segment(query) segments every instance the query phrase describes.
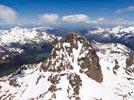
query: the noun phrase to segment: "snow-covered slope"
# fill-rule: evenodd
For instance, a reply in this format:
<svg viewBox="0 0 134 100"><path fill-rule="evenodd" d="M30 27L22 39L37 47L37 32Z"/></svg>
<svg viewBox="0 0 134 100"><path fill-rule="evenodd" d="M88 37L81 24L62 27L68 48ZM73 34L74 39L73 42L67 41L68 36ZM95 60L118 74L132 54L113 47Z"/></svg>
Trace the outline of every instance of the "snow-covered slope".
<svg viewBox="0 0 134 100"><path fill-rule="evenodd" d="M121 100L133 100L134 98L134 52L129 49L126 47L120 44L106 44L96 43L93 47L97 49L97 55L99 56L100 60L100 64L102 68L103 75L104 81L103 79L103 84L104 86L108 86L111 90L112 88L113 93L117 95L120 98L115 97L114 99Z"/></svg>
<svg viewBox="0 0 134 100"><path fill-rule="evenodd" d="M117 35L121 34L120 35L124 33L124 34L131 33L129 34L134 34L134 26L125 27L123 26L115 26L117 27L107 28L103 28L99 27L94 30L90 30L88 31L92 34L103 34L104 32L107 33Z"/></svg>
<svg viewBox="0 0 134 100"><path fill-rule="evenodd" d="M115 26L117 27L113 27L111 31L111 33L116 33L114 34L118 33L116 34L121 33L130 33L134 34L134 26L125 27L121 26Z"/></svg>
<svg viewBox="0 0 134 100"><path fill-rule="evenodd" d="M56 36L52 34L49 34L45 31L48 29L42 28L30 28L32 29L25 28L16 27L12 28L8 30L0 30L0 59L4 59L12 55L17 55L22 53L23 52L24 52L23 48L20 48L23 46L28 44L32 45L36 45L40 44L39 45L43 42L43 43L48 42L52 42L55 38L59 38L61 37L56 37Z"/></svg>
<svg viewBox="0 0 134 100"><path fill-rule="evenodd" d="M134 61L133 57L134 53L131 50L124 46L119 44L108 44L94 43L92 47L96 50L97 55L95 53L92 54L89 50L94 51L88 42L84 39L76 39L72 38L71 40L61 40L64 42L57 42L48 60L44 62L37 64L29 65L25 65L15 74L7 76L0 78L0 99L3 100L29 100L33 99L38 100L50 100L48 99L55 100L114 100L134 100ZM96 59L98 54L102 72L103 80L99 81L96 80L90 76L92 73L87 74L86 71L89 72L95 64L97 69L100 73L100 66L96 63L98 60L93 60ZM89 66L82 71L80 71L82 64L90 64L93 66ZM89 58L89 63L85 62L85 63L77 59L81 57L86 57L87 61ZM70 47L72 51L68 51ZM102 78L101 76L98 78ZM82 48L83 45L83 50Z"/></svg>
<svg viewBox="0 0 134 100"><path fill-rule="evenodd" d="M102 28L100 27L92 30L88 30L87 34L86 32L85 34L85 38L89 39L90 40L94 40L99 42L108 43L120 43L132 49L133 51L134 49L134 45L132 45L134 42L134 26L125 27L121 26L115 26L117 27L107 28Z"/></svg>
<svg viewBox="0 0 134 100"><path fill-rule="evenodd" d="M44 41L51 41L56 37L53 35L47 34L47 33L43 31L39 28L28 29L26 28L14 27L16 28L12 28L9 30L1 30L0 33L0 43L1 45L4 44L8 45L12 43L16 43L25 44L30 42L34 42L33 41L38 43Z"/></svg>

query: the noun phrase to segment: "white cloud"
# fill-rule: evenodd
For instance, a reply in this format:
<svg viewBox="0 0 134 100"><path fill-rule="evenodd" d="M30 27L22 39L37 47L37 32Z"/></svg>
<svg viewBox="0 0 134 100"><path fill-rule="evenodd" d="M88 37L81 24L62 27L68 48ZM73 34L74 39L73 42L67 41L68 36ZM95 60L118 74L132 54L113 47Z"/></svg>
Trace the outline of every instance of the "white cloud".
<svg viewBox="0 0 134 100"><path fill-rule="evenodd" d="M117 10L116 9L116 13L120 13L127 12L134 12L134 6L129 6L125 8L121 8Z"/></svg>
<svg viewBox="0 0 134 100"><path fill-rule="evenodd" d="M62 21L69 23L91 23L90 19L87 15L83 14L75 14L73 15L67 15L62 17Z"/></svg>
<svg viewBox="0 0 134 100"><path fill-rule="evenodd" d="M16 24L19 18L18 17L16 11L11 8L4 5L0 5L0 21L1 23L12 24Z"/></svg>
<svg viewBox="0 0 134 100"><path fill-rule="evenodd" d="M58 23L59 19L59 15L57 14L44 14L40 16L39 19L40 23L51 24L53 24Z"/></svg>

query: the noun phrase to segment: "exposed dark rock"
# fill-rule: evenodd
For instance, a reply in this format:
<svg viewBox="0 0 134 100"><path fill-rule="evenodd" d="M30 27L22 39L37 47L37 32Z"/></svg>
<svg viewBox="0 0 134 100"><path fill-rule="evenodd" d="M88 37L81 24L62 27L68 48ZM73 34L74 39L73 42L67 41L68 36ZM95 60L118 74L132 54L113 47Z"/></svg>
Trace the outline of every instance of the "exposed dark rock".
<svg viewBox="0 0 134 100"><path fill-rule="evenodd" d="M127 68L133 65L131 64L134 64L134 52L132 52L128 55L130 56L126 59L126 66Z"/></svg>
<svg viewBox="0 0 134 100"><path fill-rule="evenodd" d="M17 83L16 79L11 79L9 82L9 84L15 87L19 87L21 86Z"/></svg>
<svg viewBox="0 0 134 100"><path fill-rule="evenodd" d="M113 72L116 76L117 73L116 72L120 66L118 64L117 58L115 61L115 66L113 68Z"/></svg>

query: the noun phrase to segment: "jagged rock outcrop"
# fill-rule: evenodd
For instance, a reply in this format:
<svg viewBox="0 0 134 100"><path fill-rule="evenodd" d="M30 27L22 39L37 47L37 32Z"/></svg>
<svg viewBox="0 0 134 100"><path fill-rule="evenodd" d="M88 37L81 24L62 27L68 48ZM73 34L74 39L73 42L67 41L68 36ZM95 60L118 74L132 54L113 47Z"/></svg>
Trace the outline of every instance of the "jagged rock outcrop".
<svg viewBox="0 0 134 100"><path fill-rule="evenodd" d="M101 68L99 64L99 59L91 45L85 38L79 36L75 33L71 33L64 37L66 38L55 42L55 46L47 61L43 64L42 69L43 67L44 71L58 72L67 71L71 71L77 75L81 74L85 74L90 78L98 82L102 82L103 80L103 76L101 70Z"/></svg>
<svg viewBox="0 0 134 100"><path fill-rule="evenodd" d="M49 76L48 81L51 82L52 85L50 86L48 90L55 94L56 91L58 90L62 90L62 88L58 88L59 83L64 80L61 79L65 78L67 79L66 86L67 86L66 90L68 95L68 98L72 99L75 98L76 100L80 100L80 88L84 86L83 85L84 83L82 82L83 78L83 76L86 77L86 76L90 79L92 79L100 83L101 82L103 81L103 77L99 63L99 59L90 43L85 39L84 38L79 36L75 33L70 33L63 39L58 41L57 39L55 42L55 46L50 55L48 59L42 64L42 68L45 72L49 72L53 73Z"/></svg>

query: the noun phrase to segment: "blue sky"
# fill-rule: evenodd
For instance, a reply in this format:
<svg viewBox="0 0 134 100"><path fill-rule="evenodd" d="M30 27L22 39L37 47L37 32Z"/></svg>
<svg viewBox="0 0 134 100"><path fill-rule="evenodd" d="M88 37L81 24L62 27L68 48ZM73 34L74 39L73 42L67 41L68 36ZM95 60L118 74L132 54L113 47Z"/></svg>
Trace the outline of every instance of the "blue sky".
<svg viewBox="0 0 134 100"><path fill-rule="evenodd" d="M15 24L19 22L24 24L24 22L29 24L34 22L35 23L55 24L56 23L65 23L69 24L69 23L74 21L76 23L82 23L82 21L85 23L91 23L108 24L108 22L111 24L133 24L134 18L134 0L0 0L1 7L0 8L0 19L1 23L11 24ZM14 19L10 19L14 21L9 21L11 16L12 17L15 18ZM7 9L5 10L3 12L3 9ZM6 16L10 16L9 18ZM6 13L7 15L4 14ZM17 22L12 22L15 21ZM8 10L9 8L9 12ZM49 16L50 14L50 18ZM83 21L82 19L83 17Z"/></svg>

